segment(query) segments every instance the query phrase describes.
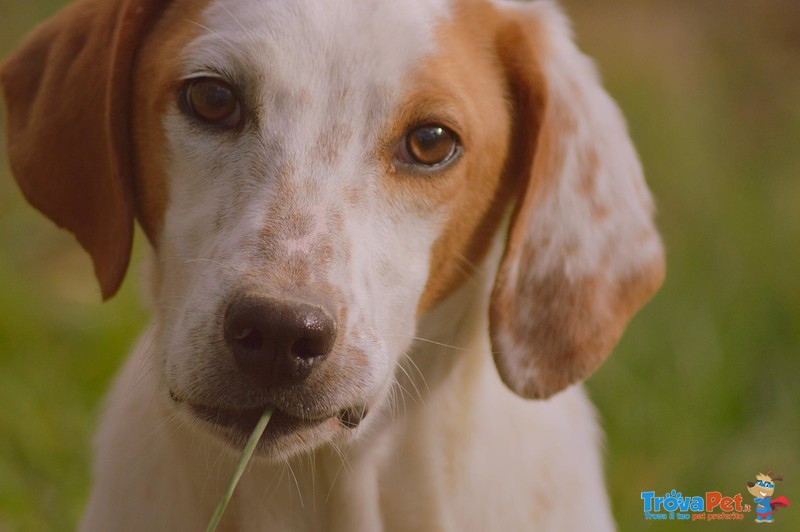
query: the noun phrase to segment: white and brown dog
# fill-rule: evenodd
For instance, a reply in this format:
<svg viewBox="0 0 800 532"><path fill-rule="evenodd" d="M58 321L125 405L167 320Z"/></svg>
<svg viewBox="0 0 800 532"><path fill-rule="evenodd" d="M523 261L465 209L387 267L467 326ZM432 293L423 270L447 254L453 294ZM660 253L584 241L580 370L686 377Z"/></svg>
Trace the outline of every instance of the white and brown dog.
<svg viewBox="0 0 800 532"><path fill-rule="evenodd" d="M603 530L614 528L601 471L599 432L592 408L579 385L613 349L631 315L656 291L664 274L662 245L652 220L653 205L621 114L600 84L592 63L573 46L568 24L556 5L545 0L522 3L500 0L78 0L36 30L2 68L11 168L30 203L74 234L91 256L105 299L116 293L127 267L135 218L152 244L152 324L114 383L97 437L93 488L82 526L86 530L200 530L207 524L249 431L267 405L276 411L226 516L225 527L240 530Z"/></svg>

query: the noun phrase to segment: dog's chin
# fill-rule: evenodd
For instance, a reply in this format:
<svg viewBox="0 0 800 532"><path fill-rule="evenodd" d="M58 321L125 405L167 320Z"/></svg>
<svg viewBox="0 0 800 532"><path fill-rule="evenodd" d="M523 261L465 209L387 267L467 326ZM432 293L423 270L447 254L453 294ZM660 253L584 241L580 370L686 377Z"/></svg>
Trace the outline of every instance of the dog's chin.
<svg viewBox="0 0 800 532"><path fill-rule="evenodd" d="M274 407L267 427L260 439L256 448L256 455L267 460L282 460L311 450L338 437L352 432L360 423L367 411L366 407L352 407L329 413L323 413L310 417L297 417ZM173 396L173 402L189 422L201 430L214 436L235 452L241 452L268 405L258 408L232 409L201 405L177 399Z"/></svg>

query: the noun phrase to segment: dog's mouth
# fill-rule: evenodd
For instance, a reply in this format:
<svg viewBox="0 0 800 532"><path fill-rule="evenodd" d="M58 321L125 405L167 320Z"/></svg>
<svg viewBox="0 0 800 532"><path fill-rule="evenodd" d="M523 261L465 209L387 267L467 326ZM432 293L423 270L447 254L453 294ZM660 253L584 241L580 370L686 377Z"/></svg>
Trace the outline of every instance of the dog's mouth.
<svg viewBox="0 0 800 532"><path fill-rule="evenodd" d="M230 408L197 404L184 400L170 390L170 396L174 403L184 405L195 418L221 430L230 442L236 447L241 447L250 435L267 408L272 408L272 414L268 425L259 443L259 447L264 448L274 444L280 440L293 435L298 435L301 441L309 441L301 434L323 429L325 425L330 429L344 428L353 429L357 428L368 412L367 406L350 407L328 413L301 416L297 416L270 405L253 408Z"/></svg>

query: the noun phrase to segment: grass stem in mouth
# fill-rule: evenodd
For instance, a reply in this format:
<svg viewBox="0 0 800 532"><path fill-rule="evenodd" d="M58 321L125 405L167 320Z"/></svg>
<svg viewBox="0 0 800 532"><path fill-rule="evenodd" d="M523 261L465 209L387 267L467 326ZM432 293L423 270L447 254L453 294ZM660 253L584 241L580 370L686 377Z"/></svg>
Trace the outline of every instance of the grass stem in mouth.
<svg viewBox="0 0 800 532"><path fill-rule="evenodd" d="M267 407L256 425L245 446L236 468L223 496L219 502L205 532L214 532L217 527L239 481L257 446L257 445L267 426L272 414L272 409Z"/></svg>

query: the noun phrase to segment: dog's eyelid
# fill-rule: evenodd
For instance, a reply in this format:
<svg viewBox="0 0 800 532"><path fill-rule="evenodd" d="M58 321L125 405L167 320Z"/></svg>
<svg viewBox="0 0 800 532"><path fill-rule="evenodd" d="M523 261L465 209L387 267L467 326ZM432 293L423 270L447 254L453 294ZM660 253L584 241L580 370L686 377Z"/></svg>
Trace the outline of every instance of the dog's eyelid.
<svg viewBox="0 0 800 532"><path fill-rule="evenodd" d="M413 113L407 121L403 130L403 136L415 129L430 125L436 125L447 129L454 133L462 145L464 140L466 128L462 126L461 121L455 118L452 113L446 112L431 112L429 113Z"/></svg>
<svg viewBox="0 0 800 532"><path fill-rule="evenodd" d="M195 63L194 66L188 66L183 69L184 74L180 77L183 82L195 78L204 78L208 77L215 78L238 87L241 76L237 75L237 69L233 68L229 68L200 63Z"/></svg>
<svg viewBox="0 0 800 532"><path fill-rule="evenodd" d="M229 86L240 101L244 101L247 85L243 77L236 74L234 70L206 66L188 69L185 74L179 77L177 84L183 86L194 81L204 79L214 79Z"/></svg>

